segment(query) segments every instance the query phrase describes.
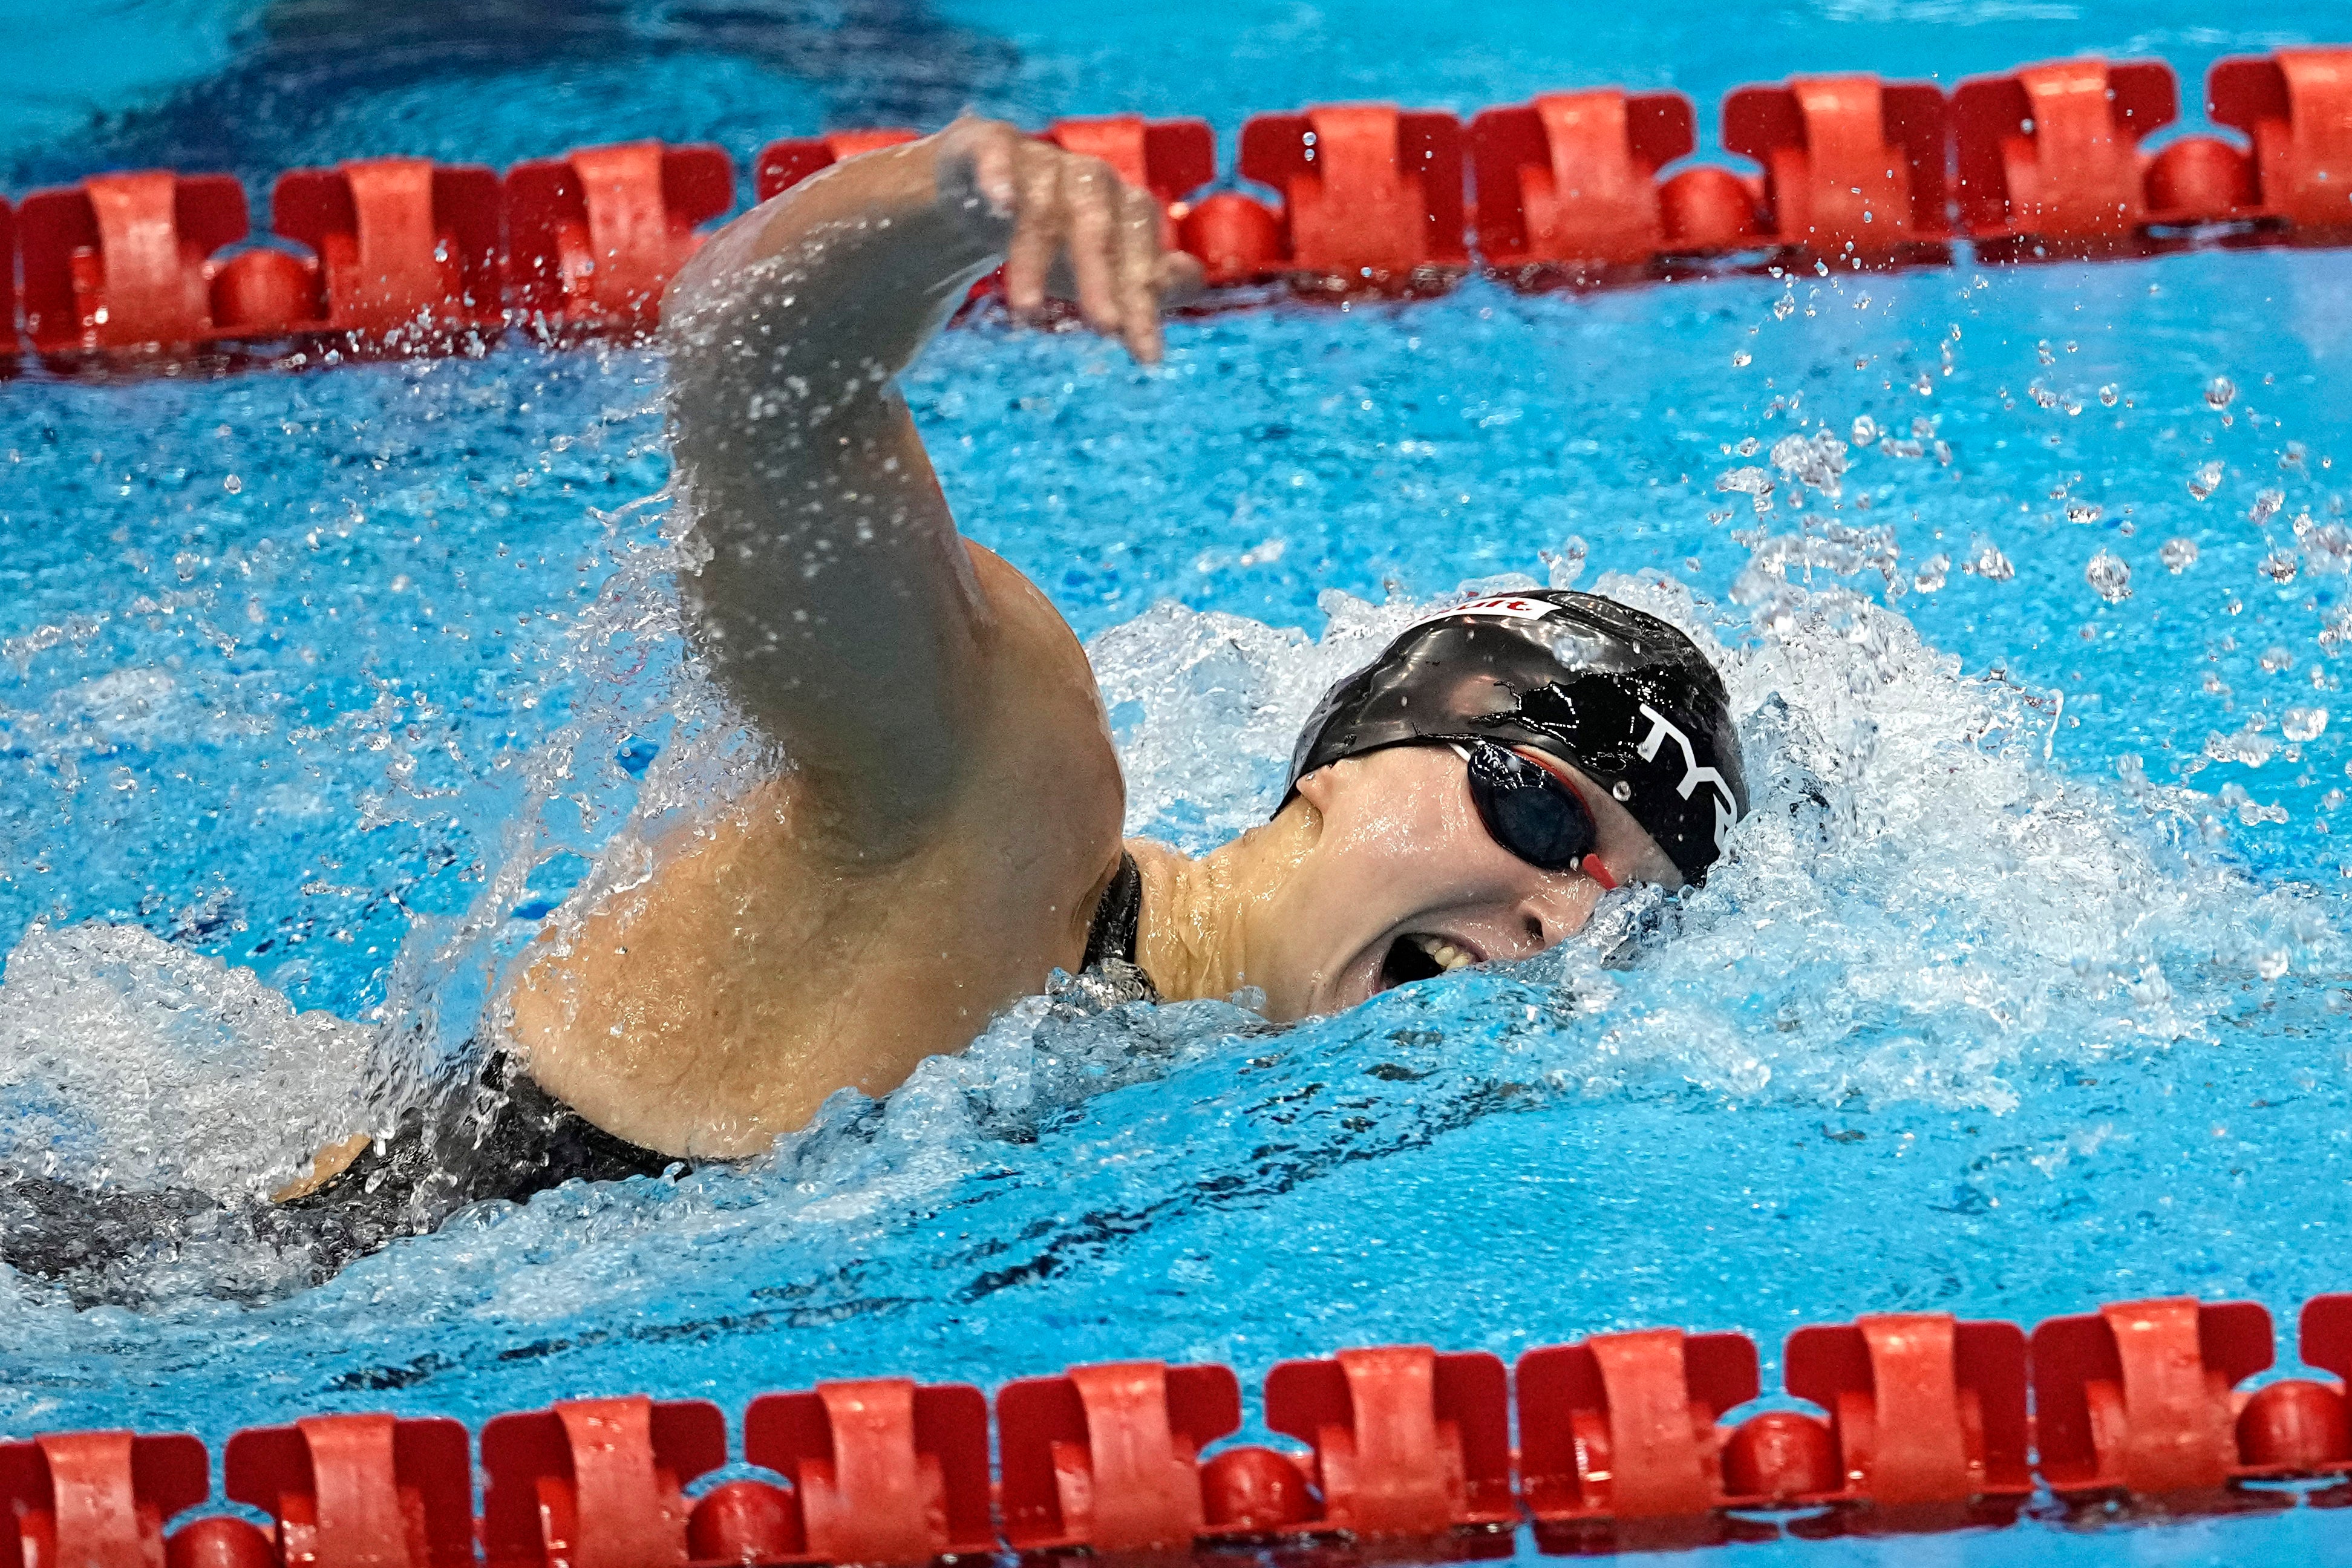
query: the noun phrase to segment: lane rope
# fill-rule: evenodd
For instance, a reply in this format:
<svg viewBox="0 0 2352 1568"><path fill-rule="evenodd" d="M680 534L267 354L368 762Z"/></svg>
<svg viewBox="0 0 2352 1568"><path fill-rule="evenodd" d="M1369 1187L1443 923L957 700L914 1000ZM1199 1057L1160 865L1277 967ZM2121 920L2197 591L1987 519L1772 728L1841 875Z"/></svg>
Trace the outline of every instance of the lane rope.
<svg viewBox="0 0 2352 1568"><path fill-rule="evenodd" d="M2172 1515L2352 1505L2352 1446L2343 1379L2352 1369L2352 1292L2313 1298L2299 1316L2299 1361L2333 1375L2241 1386L2273 1364L2273 1323L2263 1305L2177 1298L2118 1303L2035 1327L1909 1312L1794 1330L1783 1346L1784 1392L1811 1406L1723 1419L1760 1394L1758 1347L1746 1334L1652 1328L1527 1351L1511 1368L1493 1354L1388 1345L1276 1363L1262 1384L1263 1424L1288 1446L1217 1446L1243 1425L1240 1381L1226 1365L1139 1362L1082 1366L997 1389L875 1377L755 1397L742 1412L738 1449L715 1403L637 1396L579 1400L488 1419L476 1436L452 1418L337 1414L236 1433L220 1452L223 1497L269 1516L268 1529L219 1511L168 1522L210 1499L210 1454L194 1436L69 1431L0 1445L0 1484L30 1563L131 1568L289 1568L361 1563L394 1568L641 1568L696 1564L919 1563L965 1554L1141 1552L1379 1537L1430 1542L1444 1559L1503 1552L1524 1522L1544 1550L1575 1552L2008 1525L2035 1504L2093 1518L2118 1501ZM777 1479L730 1480L689 1500L688 1485L737 1459Z"/></svg>
<svg viewBox="0 0 2352 1568"><path fill-rule="evenodd" d="M1064 147L1103 158L1160 202L1167 239L1202 259L1213 310L1287 295L1334 298L1440 292L1475 268L1526 289L1607 287L1729 272L1947 265L1962 247L1984 263L2142 256L2191 246L2352 245L2352 47L2222 59L2208 73L2206 114L2243 139L2191 134L2148 152L2144 142L2179 115L2176 77L2162 60L2067 59L1941 87L1853 74L1738 88L1722 103L1721 146L1760 172L1706 163L1661 174L1696 151L1694 104L1682 93L1608 89L1555 93L1470 117L1379 104L1327 105L1249 119L1228 179L1274 195L1221 187L1213 133L1202 120L1063 119L1041 133ZM110 173L0 204L0 250L22 264L0 267L0 368L29 353L55 368L226 356L229 363L294 364L383 355L479 353L509 332L554 342L649 333L666 282L736 202L735 171L722 148L646 142L581 149L507 170L383 157L282 174L271 188L269 232L253 236L242 184L222 174ZM907 128L776 141L754 162L753 194L762 201L835 162L915 137Z"/></svg>

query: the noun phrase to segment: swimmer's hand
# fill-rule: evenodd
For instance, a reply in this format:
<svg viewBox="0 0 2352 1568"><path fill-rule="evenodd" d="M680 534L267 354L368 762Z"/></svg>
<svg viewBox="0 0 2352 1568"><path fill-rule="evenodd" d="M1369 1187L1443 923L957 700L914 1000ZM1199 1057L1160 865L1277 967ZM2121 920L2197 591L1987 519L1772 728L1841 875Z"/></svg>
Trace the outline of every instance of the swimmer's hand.
<svg viewBox="0 0 2352 1568"><path fill-rule="evenodd" d="M1108 163L1028 137L1003 122L964 118L933 137L937 189L941 202L984 208L988 216L1011 226L1004 247L1004 288L1008 305L1018 316L1035 318L1050 296L1073 300L1087 327L1118 337L1141 363L1158 363L1162 352L1160 315L1163 303L1190 294L1201 286L1201 265L1189 254L1162 248L1162 214L1155 197L1123 182Z"/></svg>

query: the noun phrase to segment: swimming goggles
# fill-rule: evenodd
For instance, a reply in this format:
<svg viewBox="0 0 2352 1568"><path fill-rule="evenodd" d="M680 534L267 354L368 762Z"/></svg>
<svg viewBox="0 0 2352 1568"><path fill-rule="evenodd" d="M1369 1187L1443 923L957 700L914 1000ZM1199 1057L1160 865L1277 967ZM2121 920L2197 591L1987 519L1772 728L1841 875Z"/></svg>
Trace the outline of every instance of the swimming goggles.
<svg viewBox="0 0 2352 1568"><path fill-rule="evenodd" d="M1466 761L1471 797L1486 829L1501 847L1538 868L1549 871L1584 871L1609 889L1616 885L1597 855L1598 829L1589 806L1564 778L1523 753L1487 741L1452 747Z"/></svg>

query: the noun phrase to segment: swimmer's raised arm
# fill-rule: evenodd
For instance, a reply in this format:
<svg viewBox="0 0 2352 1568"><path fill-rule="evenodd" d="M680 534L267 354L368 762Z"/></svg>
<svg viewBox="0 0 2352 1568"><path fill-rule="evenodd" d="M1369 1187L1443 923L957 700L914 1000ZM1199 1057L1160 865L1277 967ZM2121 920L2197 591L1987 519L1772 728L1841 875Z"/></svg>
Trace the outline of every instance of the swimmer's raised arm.
<svg viewBox="0 0 2352 1568"><path fill-rule="evenodd" d="M802 771L854 855L889 855L909 847L953 795L1002 626L953 521L894 381L982 276L1003 260L1009 303L1034 311L1058 273L1087 321L1150 363L1160 352L1159 299L1190 263L1160 253L1159 208L1097 159L1076 157L995 123L964 120L930 138L841 163L739 219L704 247L671 287L667 305L676 460L707 561L682 581L691 637L721 680Z"/></svg>

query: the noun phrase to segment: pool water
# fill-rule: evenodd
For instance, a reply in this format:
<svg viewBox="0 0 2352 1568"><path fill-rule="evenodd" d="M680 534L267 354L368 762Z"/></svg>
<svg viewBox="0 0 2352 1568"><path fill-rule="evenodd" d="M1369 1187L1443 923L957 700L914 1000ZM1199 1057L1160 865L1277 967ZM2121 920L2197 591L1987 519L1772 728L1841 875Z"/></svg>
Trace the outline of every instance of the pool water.
<svg viewBox="0 0 2352 1568"><path fill-rule="evenodd" d="M1264 816L1313 697L1421 606L1480 581L1575 581L1665 613L1721 650L1759 807L1704 891L1614 898L1590 936L1528 964L1407 987L1342 1016L1276 1030L1234 1004L1105 1009L1077 991L1025 1004L879 1105L846 1094L751 1169L558 1193L473 1213L322 1284L229 1226L193 1222L153 1257L68 1287L12 1277L0 1293L0 1426L231 1430L324 1408L485 1415L598 1392L720 1400L866 1373L993 1384L1093 1359L1223 1360L1243 1372L1345 1344L1419 1342L1500 1352L1654 1323L1748 1331L1770 1360L1792 1326L1906 1308L2021 1321L2154 1293L2264 1300L2283 1320L2309 1294L2352 1285L2346 815L2352 415L2337 389L2352 341L2352 252L2202 250L2141 262L1717 280L1571 298L1473 282L1436 300L1214 313L1175 325L1167 365L1146 373L1090 339L979 323L943 337L907 388L962 526L1035 576L1090 644L1129 773L1129 829L1202 849ZM732 721L678 654L656 354L509 346L479 359L294 373L65 380L33 370L0 389L0 1164L117 1186L257 1189L461 1060L496 976L557 907L741 767ZM635 134L717 138L743 156L771 136L954 111L1204 113L1225 145L1248 111L1375 94L1466 110L1563 85L1670 83L1699 100L1801 68L1958 76L2076 50L2163 54L2192 85L2213 57L2341 33L2328 7L2277 5L2241 26L2184 4L1822 4L1762 7L1748 27L1594 6L1193 8L1188 27L1062 5L750 6L719 19L618 5L515 9L466 37L360 7L123 5L43 34L39 84L0 119L10 189L151 159L242 173L392 150L499 161ZM2322 1561L2352 1538L2310 1510L2259 1519L1727 1549L1739 1560Z"/></svg>

